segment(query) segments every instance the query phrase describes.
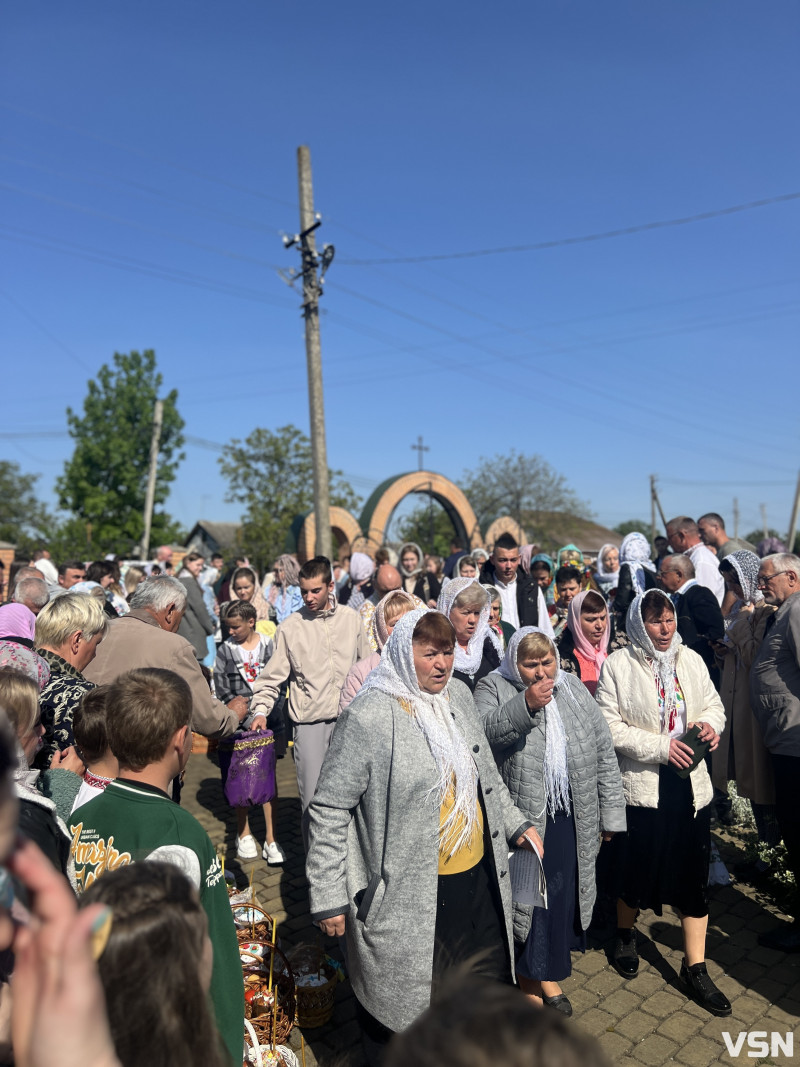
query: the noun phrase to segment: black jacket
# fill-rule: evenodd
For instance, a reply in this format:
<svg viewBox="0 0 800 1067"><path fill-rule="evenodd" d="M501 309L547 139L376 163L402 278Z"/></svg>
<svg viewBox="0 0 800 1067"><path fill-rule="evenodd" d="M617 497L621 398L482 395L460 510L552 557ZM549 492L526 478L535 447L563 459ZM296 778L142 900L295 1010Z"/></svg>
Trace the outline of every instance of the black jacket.
<svg viewBox="0 0 800 1067"><path fill-rule="evenodd" d="M540 588L536 579L525 573L521 566L517 572L517 606L519 618L519 626L539 626L539 594ZM481 583L495 585L497 580L494 566L491 560L487 560L482 569L480 579Z"/></svg>
<svg viewBox="0 0 800 1067"><path fill-rule="evenodd" d="M715 686L719 686L719 673L715 660L714 653L709 643L722 640L725 630L721 608L715 596L707 587L697 584L689 587L683 594L673 594L673 601L676 605L677 629L685 645L700 655L706 664Z"/></svg>
<svg viewBox="0 0 800 1067"><path fill-rule="evenodd" d="M630 566L626 565L622 571L613 603L613 608L617 630L626 632L626 620L627 610L637 594L637 590L634 585ZM645 592L659 587L656 574L644 567L643 571L644 575Z"/></svg>
<svg viewBox="0 0 800 1067"><path fill-rule="evenodd" d="M457 669L453 671L452 677L461 681L473 692L478 681L500 666L500 659L492 641L487 637L484 643L482 659L480 664L474 675L470 675Z"/></svg>

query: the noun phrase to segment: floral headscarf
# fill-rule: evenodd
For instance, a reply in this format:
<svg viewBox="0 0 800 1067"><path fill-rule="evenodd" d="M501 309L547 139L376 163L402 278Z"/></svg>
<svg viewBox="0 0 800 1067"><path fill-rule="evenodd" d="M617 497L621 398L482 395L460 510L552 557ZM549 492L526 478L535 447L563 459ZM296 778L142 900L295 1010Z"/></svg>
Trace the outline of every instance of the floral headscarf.
<svg viewBox="0 0 800 1067"><path fill-rule="evenodd" d="M399 699L423 734L436 764L437 781L431 792L439 810L450 791L454 793L454 803L439 831L440 851L450 855L471 841L477 827L477 769L464 737L456 727L451 713L447 685L438 695L421 691L414 664L413 636L416 626L429 609L423 607L406 614L399 619L382 652L380 664L368 675L358 697L374 689Z"/></svg>
<svg viewBox="0 0 800 1067"><path fill-rule="evenodd" d="M401 589L395 589L386 594L378 603L370 623L370 643L375 645L378 651L382 651L390 637L385 619L385 610L387 603L395 598L399 598L408 601L411 610L425 606L416 596Z"/></svg>
<svg viewBox="0 0 800 1067"><path fill-rule="evenodd" d="M231 601L236 601L241 599L236 593L234 588L237 578L243 575L248 576L254 586L254 594L249 602L257 611L257 621L268 620L270 615L268 601L263 597L263 592L256 573L252 567L242 566L235 570L230 580L229 587L229 594Z"/></svg>
<svg viewBox="0 0 800 1067"><path fill-rule="evenodd" d="M491 598L486 592L486 604L481 610L476 631L470 639L466 652L456 642L455 650L454 669L467 674L474 674L479 668L482 660L484 644L487 637L491 640L499 656L502 657L502 646L496 632L488 625L491 612ZM453 579L442 588L437 604L437 609L449 619L455 601L461 592L473 584L478 584L482 588L478 578L458 578Z"/></svg>
<svg viewBox="0 0 800 1067"><path fill-rule="evenodd" d="M723 561L728 562L733 566L743 593L744 604L763 602L764 597L757 584L759 569L761 561L756 553L748 550L741 550L728 554Z"/></svg>

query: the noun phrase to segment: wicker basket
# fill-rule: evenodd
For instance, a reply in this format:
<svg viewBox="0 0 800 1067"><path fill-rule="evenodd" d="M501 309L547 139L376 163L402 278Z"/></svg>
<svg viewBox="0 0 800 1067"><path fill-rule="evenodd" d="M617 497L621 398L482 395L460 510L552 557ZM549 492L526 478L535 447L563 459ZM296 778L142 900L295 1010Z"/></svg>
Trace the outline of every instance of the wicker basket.
<svg viewBox="0 0 800 1067"><path fill-rule="evenodd" d="M254 923L248 923L243 921L234 914L234 921L238 940L240 944L244 942L271 943L274 920L271 915L254 902L242 905L234 905L234 910L243 909L254 909L253 914L257 911L263 913L263 918L256 919Z"/></svg>
<svg viewBox="0 0 800 1067"><path fill-rule="evenodd" d="M304 975L316 974L325 979L324 984L311 986L296 985L297 1010L296 1021L301 1028L306 1029L319 1027L330 1021L333 1013L336 985L342 977L341 972L320 947L305 942L291 950L289 954L289 960L295 975L295 982Z"/></svg>
<svg viewBox="0 0 800 1067"><path fill-rule="evenodd" d="M192 754L207 754L217 750L218 746L218 740L211 738L193 731L192 734L192 741L191 750Z"/></svg>
<svg viewBox="0 0 800 1067"><path fill-rule="evenodd" d="M273 1012L277 1010L275 1029L277 1043L285 1042L293 1028L297 1007L294 977L289 961L280 949L275 945L275 955L273 967L273 991L277 994L273 1004L262 1014L253 1016L251 1005L246 1004L245 1015L250 1021L262 1044L271 1043L273 1030ZM260 943L264 956L259 961L252 956L242 960L245 988L255 986L264 990L268 984L269 966L269 955L272 949L271 945Z"/></svg>

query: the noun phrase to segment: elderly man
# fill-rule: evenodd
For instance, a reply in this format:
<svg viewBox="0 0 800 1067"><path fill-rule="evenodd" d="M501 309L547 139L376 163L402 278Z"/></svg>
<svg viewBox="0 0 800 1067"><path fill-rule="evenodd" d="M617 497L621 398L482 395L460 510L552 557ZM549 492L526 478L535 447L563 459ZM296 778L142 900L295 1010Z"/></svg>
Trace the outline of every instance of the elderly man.
<svg viewBox="0 0 800 1067"><path fill-rule="evenodd" d="M185 585L175 577L152 577L139 584L130 602L131 610L127 615L110 622L107 636L86 676L98 685L111 683L120 675L130 670L147 667L156 667L173 671L186 681L191 690L193 703L192 729L209 737L226 736L234 732L247 713L247 701L239 695L225 706L213 697L190 643L177 633L186 606L187 596Z"/></svg>
<svg viewBox="0 0 800 1067"><path fill-rule="evenodd" d="M74 745L72 725L75 710L85 693L96 687L83 673L93 659L106 632L106 617L101 601L87 594L66 592L45 606L37 616L35 638L37 652L50 666L50 677L40 696L41 719L44 730L42 745L35 759L35 766L43 770L48 768L55 753L64 751Z"/></svg>
<svg viewBox="0 0 800 1067"><path fill-rule="evenodd" d="M719 603L712 592L697 582L694 565L688 555L676 554L664 558L659 576L662 585L670 596L676 608L677 629L685 645L699 654L706 664L715 687L719 688L719 671L710 642L721 641L726 631Z"/></svg>
<svg viewBox="0 0 800 1067"><path fill-rule="evenodd" d="M755 546L748 541L743 539L729 537L725 529L723 518L717 513L709 512L699 518L697 523L701 539L705 545L715 548L717 559L720 561L735 551L746 550L756 552Z"/></svg>
<svg viewBox="0 0 800 1067"><path fill-rule="evenodd" d="M554 633L543 593L536 578L528 575L520 565L520 555L518 543L511 534L505 533L498 537L489 560L485 563L480 576L481 583L495 586L501 595L502 619L516 629L523 626L536 626L553 639Z"/></svg>
<svg viewBox="0 0 800 1067"><path fill-rule="evenodd" d="M717 599L718 604L722 605L725 594L725 584L719 569L719 564L715 555L701 540L698 525L694 520L686 516L681 516L670 520L667 524L667 536L674 553L684 553L690 558L695 570L695 579L700 585L710 589Z"/></svg>
<svg viewBox="0 0 800 1067"><path fill-rule="evenodd" d="M383 563L376 570L373 579L374 591L358 609L364 628L369 640L372 651L377 651L377 644L371 634L371 625L377 605L388 593L402 588L402 580L399 570L391 564Z"/></svg>
<svg viewBox="0 0 800 1067"><path fill-rule="evenodd" d="M766 748L769 752L774 772L776 814L796 884L800 887L800 595L800 557L789 553L768 555L761 561L757 585L763 589L765 601L779 609L768 621L764 638L750 672L751 707L762 731ZM789 952L800 951L800 923L796 914L795 922L758 936L759 944Z"/></svg>
<svg viewBox="0 0 800 1067"><path fill-rule="evenodd" d="M43 578L25 577L18 579L15 585L13 597L14 602L25 605L34 615L38 615L48 602L49 594L46 582Z"/></svg>

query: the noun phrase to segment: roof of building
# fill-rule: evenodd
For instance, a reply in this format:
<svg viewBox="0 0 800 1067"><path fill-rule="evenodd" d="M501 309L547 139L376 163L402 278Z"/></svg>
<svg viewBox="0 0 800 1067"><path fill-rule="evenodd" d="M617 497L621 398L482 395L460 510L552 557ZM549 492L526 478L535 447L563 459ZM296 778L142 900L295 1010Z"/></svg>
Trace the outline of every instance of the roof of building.
<svg viewBox="0 0 800 1067"><path fill-rule="evenodd" d="M241 529L241 523L217 522L205 520L198 520L192 528L185 543L189 545L201 532L211 539L222 549L233 549L238 543L238 536Z"/></svg>

